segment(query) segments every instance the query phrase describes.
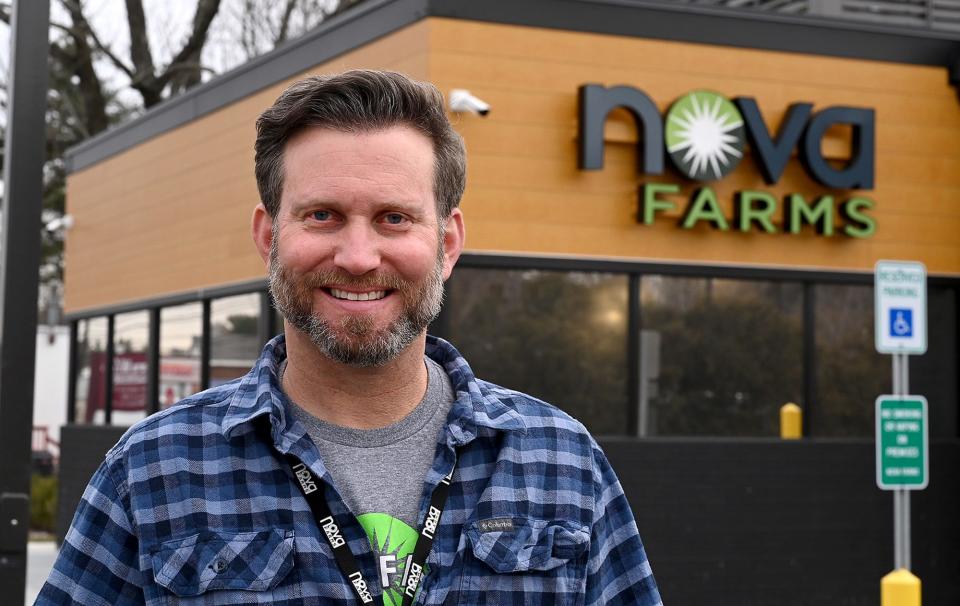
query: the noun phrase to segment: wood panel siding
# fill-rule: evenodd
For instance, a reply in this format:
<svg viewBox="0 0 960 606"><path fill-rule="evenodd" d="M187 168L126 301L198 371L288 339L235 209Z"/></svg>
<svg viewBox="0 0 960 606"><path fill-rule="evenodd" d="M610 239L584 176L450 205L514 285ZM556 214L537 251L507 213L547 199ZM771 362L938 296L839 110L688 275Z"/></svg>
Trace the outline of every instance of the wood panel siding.
<svg viewBox="0 0 960 606"><path fill-rule="evenodd" d="M960 141L953 135L960 126L960 104L942 69L836 58L444 20L431 27L430 78L443 89L464 85L493 106L488 118L464 115L458 125L467 141L470 158L470 178L464 204L469 250L532 253L869 271L878 258L919 259L932 273L960 273L960 202ZM876 109L876 188L865 192L832 192L809 177L794 157L777 186L764 184L749 151L733 174L713 185L725 214L731 220L734 191L745 189L767 191L781 200L774 223L782 228L783 196L796 191L810 199L832 193L840 202L858 193L875 201L876 235L861 241L840 235L820 237L807 227L802 234L721 232L702 225L686 231L676 225L696 185L669 168L664 175L644 176L637 169L637 129L625 111L613 112L606 126L605 168L587 173L576 168L577 88L584 83L634 86L646 92L664 112L675 99L694 89L711 89L730 97L755 97L771 129L778 128L789 103L813 102L815 111L836 104ZM676 211L663 213L652 226L637 223L639 185L646 182L683 184ZM828 158L849 157L849 134L838 128L825 138L822 148Z"/></svg>
<svg viewBox="0 0 960 606"><path fill-rule="evenodd" d="M436 18L428 18L310 71L323 72L361 66L394 69L433 81L440 89L467 88L493 106L489 117L452 116L468 147L468 188L463 202L469 251L868 271L879 258L921 260L932 274L960 274L960 115L960 104L942 68L641 39ZM252 151L255 118L291 79L68 176L68 209L77 221L68 233L66 255L66 308L74 311L257 278L265 272L249 238L249 217L258 199L253 174ZM789 103L811 101L815 110L838 104L876 109L876 189L859 193L873 200L877 232L867 239L816 236L809 227L797 235L782 233L783 196L796 191L811 199L829 193L845 201L853 192L832 192L809 177L794 157L778 185L765 185L749 152L731 176L712 185L728 219L732 219L733 192L744 189L767 191L782 200L774 220L778 233L719 231L701 225L686 231L677 224L696 185L669 168L663 175L647 176L637 171L637 130L625 111L614 112L606 126L605 168L595 172L577 168L577 89L586 83L637 86L663 110L689 90L708 88L729 96L754 96L771 130L778 128ZM653 226L638 223L638 186L647 182L682 184L675 211L659 214ZM823 141L824 155L841 160L849 155L849 133L834 128Z"/></svg>

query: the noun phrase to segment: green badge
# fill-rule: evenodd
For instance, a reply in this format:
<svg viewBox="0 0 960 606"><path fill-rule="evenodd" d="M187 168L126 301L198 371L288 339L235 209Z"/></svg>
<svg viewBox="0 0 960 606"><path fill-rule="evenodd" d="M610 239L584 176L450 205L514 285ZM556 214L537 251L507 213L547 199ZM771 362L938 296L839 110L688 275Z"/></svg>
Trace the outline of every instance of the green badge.
<svg viewBox="0 0 960 606"><path fill-rule="evenodd" d="M704 90L695 90L675 101L667 113L664 133L667 150L675 166L688 177L700 181L718 180L730 173L742 159L744 144L744 120L739 111L731 101L720 94Z"/></svg>
<svg viewBox="0 0 960 606"><path fill-rule="evenodd" d="M383 588L384 606L399 606L402 601L408 556L413 554L419 534L412 528L402 521L382 513L361 514L357 519L364 529L377 556L381 586ZM424 575L428 571L425 566Z"/></svg>

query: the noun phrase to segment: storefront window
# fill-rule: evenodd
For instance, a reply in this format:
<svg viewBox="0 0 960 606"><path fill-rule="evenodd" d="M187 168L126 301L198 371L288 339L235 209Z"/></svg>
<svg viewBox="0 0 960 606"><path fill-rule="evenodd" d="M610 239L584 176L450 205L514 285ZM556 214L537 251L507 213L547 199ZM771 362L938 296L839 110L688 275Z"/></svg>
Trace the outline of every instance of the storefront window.
<svg viewBox="0 0 960 606"><path fill-rule="evenodd" d="M520 390L553 403L580 420L595 434L623 434L628 430L626 373L628 280L626 276L601 273L460 268L448 283L450 339L466 358L478 377L514 389Z"/></svg>
<svg viewBox="0 0 960 606"><path fill-rule="evenodd" d="M919 356L909 356L910 392L925 396L928 401L929 411L930 435L934 437L958 437L958 408L957 289L930 285L928 289L928 348L926 354Z"/></svg>
<svg viewBox="0 0 960 606"><path fill-rule="evenodd" d="M818 285L816 289L817 405L813 431L816 435L846 437L872 437L875 432L875 400L880 395L892 393L892 356L876 353L874 330L874 294L871 286L835 285ZM929 405L930 435L935 436L955 437L957 433L957 319L956 292L953 288L928 287L928 349L926 354L909 356L910 393L925 396Z"/></svg>
<svg viewBox="0 0 960 606"><path fill-rule="evenodd" d="M210 385L214 386L222 384L244 375L250 370L259 355L262 346L260 342L258 326L260 319L260 293L252 293L213 300L211 304L211 342Z"/></svg>
<svg viewBox="0 0 960 606"><path fill-rule="evenodd" d="M789 400L805 406L810 436L868 438L874 434L874 403L877 396L891 392L891 357L874 351L873 288L868 284L811 284L814 324L808 327L813 339L813 402L803 403L803 286L798 282L642 275L640 281L639 378L628 369L628 276L624 274L526 269L506 270L463 267L447 283L448 300L439 327L468 360L479 377L542 398L582 420L596 435L693 436L777 436L780 406ZM925 396L930 404L930 434L934 437L958 436L958 288L941 284L928 287L928 352L910 359L910 392ZM261 292L219 298L210 302L210 387L244 376L255 363L262 349ZM161 309L160 320L158 404L164 408L201 389L202 302ZM147 397L150 312L146 310L115 315L112 407L112 425L129 425L144 417L151 407ZM77 320L74 422L101 424L106 420L108 317ZM637 389L637 410L629 409L630 389ZM276 310L270 309L280 333L283 322Z"/></svg>
<svg viewBox="0 0 960 606"><path fill-rule="evenodd" d="M75 424L103 423L105 418L106 393L107 331L108 318L94 318L77 321L77 341L76 346L77 374L75 380Z"/></svg>
<svg viewBox="0 0 960 606"><path fill-rule="evenodd" d="M149 325L149 313L145 311L130 312L114 316L114 349L113 372L112 415L111 424L123 426L132 424L146 416L147 406L147 389Z"/></svg>
<svg viewBox="0 0 960 606"><path fill-rule="evenodd" d="M201 371L202 306L199 302L164 308L160 311L160 362L158 391L157 396L160 408L166 408L186 397L201 390L200 379Z"/></svg>
<svg viewBox="0 0 960 606"><path fill-rule="evenodd" d="M874 329L874 295L872 285L849 285L819 284L814 287L815 309L816 408L811 419L811 432L818 436L849 437L866 437L874 435L874 404L878 395L891 393L891 357L876 353Z"/></svg>
<svg viewBox="0 0 960 606"><path fill-rule="evenodd" d="M284 332L284 319L282 314L277 310L271 307L274 316L273 321L274 321L272 333L268 338L271 338Z"/></svg>
<svg viewBox="0 0 960 606"><path fill-rule="evenodd" d="M647 378L647 402L642 396L639 405L640 426L647 428L646 435L776 436L779 429L779 409L786 402L798 402L802 391L802 286L797 283L658 276L643 276L641 282L642 372Z"/></svg>

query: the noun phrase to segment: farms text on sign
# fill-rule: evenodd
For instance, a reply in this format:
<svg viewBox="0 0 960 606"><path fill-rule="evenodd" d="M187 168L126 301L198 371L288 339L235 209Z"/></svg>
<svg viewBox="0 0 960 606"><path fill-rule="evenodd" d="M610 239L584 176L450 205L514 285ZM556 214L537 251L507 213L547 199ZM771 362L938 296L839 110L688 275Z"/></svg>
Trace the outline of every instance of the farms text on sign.
<svg viewBox="0 0 960 606"><path fill-rule="evenodd" d="M679 172L692 180L703 182L720 180L736 168L743 156L745 145L749 142L759 170L767 184L778 183L794 150L811 179L832 190L872 189L874 185L875 147L875 117L873 109L839 106L827 107L814 113L812 103L791 104L777 133L770 132L753 97L738 97L732 100L712 91L694 90L674 102L663 119L651 98L635 87L586 85L579 90L579 168L594 171L603 167L605 121L612 110L622 107L631 113L638 124L642 172L648 175L663 175L665 153ZM782 200L782 229L796 235L804 225L813 226L821 236L843 235L859 238L872 236L877 224L869 212L875 204L870 198L855 194L839 201L832 192L812 198L791 192ZM706 184L693 192L679 225L688 230L702 221L723 232L727 230L777 232L774 219L781 201L771 193L757 189L736 192L733 217L724 216L714 190ZM658 213L674 209L674 203L663 196L679 193L679 184L647 182L641 186L639 222L652 225ZM820 146L827 131L835 125L850 126L852 156L839 168L824 157Z"/></svg>

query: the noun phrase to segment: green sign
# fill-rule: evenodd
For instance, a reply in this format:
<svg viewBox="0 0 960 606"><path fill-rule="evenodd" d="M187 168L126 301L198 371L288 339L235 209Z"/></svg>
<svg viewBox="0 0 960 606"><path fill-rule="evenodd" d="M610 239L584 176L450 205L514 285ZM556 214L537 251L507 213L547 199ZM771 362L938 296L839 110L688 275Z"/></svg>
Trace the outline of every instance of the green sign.
<svg viewBox="0 0 960 606"><path fill-rule="evenodd" d="M921 490L927 487L929 477L928 450L928 425L927 402L924 397L910 395L900 396L884 395L876 399L876 470L878 487L884 490L906 489L911 490Z"/></svg>

